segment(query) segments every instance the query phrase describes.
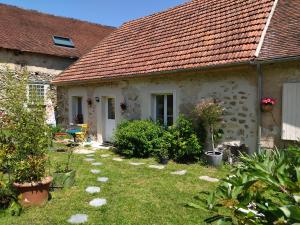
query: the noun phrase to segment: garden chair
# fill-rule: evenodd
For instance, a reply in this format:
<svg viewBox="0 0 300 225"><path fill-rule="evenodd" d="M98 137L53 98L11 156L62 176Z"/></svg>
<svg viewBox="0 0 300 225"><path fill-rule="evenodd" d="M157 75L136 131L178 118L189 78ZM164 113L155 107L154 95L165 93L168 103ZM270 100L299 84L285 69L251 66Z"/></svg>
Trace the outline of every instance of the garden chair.
<svg viewBox="0 0 300 225"><path fill-rule="evenodd" d="M86 140L87 133L88 129L88 125L86 124L79 124L77 125L80 129L80 132L76 132L75 134L77 143L78 142L85 142Z"/></svg>

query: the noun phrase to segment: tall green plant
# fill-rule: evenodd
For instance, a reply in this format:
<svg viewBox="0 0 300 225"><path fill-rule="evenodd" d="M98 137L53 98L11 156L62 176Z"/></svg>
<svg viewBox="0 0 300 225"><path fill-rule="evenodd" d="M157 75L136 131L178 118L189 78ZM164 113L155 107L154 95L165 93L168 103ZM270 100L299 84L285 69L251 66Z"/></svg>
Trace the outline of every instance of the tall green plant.
<svg viewBox="0 0 300 225"><path fill-rule="evenodd" d="M220 126L224 109L215 100L211 100L207 99L209 100L204 100L197 104L195 108L195 112L196 114L200 119L207 127L210 134L211 141L213 153L215 154L215 140L217 136L216 135L216 131L219 131Z"/></svg>
<svg viewBox="0 0 300 225"><path fill-rule="evenodd" d="M3 96L0 100L1 110L3 110L2 121L4 117L6 122L1 123L2 137L8 141L7 146L13 146L14 150L11 153L11 158L13 162L13 165L10 170L16 182L33 182L40 181L45 175L45 169L47 158L47 153L48 147L51 142L51 137L49 128L45 122L45 112L44 99L39 98L35 93L28 100L27 87L29 76L25 70L17 72L8 69L1 75L2 83L1 87Z"/></svg>

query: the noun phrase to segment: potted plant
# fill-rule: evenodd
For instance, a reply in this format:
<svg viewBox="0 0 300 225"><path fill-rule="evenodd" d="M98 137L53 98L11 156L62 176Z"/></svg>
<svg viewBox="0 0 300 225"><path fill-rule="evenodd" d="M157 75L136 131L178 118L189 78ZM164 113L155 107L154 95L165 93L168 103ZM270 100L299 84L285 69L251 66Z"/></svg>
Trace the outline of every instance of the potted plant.
<svg viewBox="0 0 300 225"><path fill-rule="evenodd" d="M275 104L276 104L276 100L272 98L268 98L270 97L266 98L263 98L261 101L261 108L263 112L270 112L272 111Z"/></svg>
<svg viewBox="0 0 300 225"><path fill-rule="evenodd" d="M204 100L196 105L195 113L196 111L196 113L204 124L210 136L210 140L212 149L208 151L204 152L207 158L208 164L217 167L222 165L223 153L223 152L216 150L215 145L215 140L216 138L219 134L220 130L220 126L222 119L223 111L224 111L220 104L215 100Z"/></svg>
<svg viewBox="0 0 300 225"><path fill-rule="evenodd" d="M5 98L0 99L0 104L8 119L3 128L9 134L8 145L15 147L10 157L12 162L9 171L11 174L13 185L16 189L19 195L19 201L23 206L42 205L48 201L49 192L49 188L52 181L52 177L46 176L46 165L48 158L47 156L48 148L51 144L51 134L49 126L45 122L45 113L44 98L38 97L35 92L27 96L28 73L25 71L14 72L7 70L2 77L2 90Z"/></svg>
<svg viewBox="0 0 300 225"><path fill-rule="evenodd" d="M70 148L68 150L67 160L64 166L63 164L62 166L61 162L56 163L55 171L53 174L53 186L51 187L58 188L63 188L70 187L74 184L75 180L76 171L70 168L70 165L71 159L73 155L73 150L74 149Z"/></svg>

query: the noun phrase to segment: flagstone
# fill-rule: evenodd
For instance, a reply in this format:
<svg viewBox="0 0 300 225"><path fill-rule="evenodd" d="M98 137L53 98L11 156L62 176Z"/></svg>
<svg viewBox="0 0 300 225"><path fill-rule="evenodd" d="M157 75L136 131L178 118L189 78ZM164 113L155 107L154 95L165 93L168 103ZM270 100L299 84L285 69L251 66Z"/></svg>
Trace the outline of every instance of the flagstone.
<svg viewBox="0 0 300 225"><path fill-rule="evenodd" d="M219 182L219 179L210 177L208 176L200 176L199 179L204 180L210 182Z"/></svg>
<svg viewBox="0 0 300 225"><path fill-rule="evenodd" d="M113 158L112 160L120 162L124 160L125 159L119 158Z"/></svg>
<svg viewBox="0 0 300 225"><path fill-rule="evenodd" d="M165 168L165 166L161 165L149 165L149 168L152 168L161 170Z"/></svg>
<svg viewBox="0 0 300 225"><path fill-rule="evenodd" d="M136 166L143 165L146 163L136 162L131 162L128 164Z"/></svg>
<svg viewBox="0 0 300 225"><path fill-rule="evenodd" d="M88 187L87 187L85 191L91 194L98 193L100 192L100 187L92 186Z"/></svg>
<svg viewBox="0 0 300 225"><path fill-rule="evenodd" d="M92 165L95 166L100 166L104 164L100 162L99 162L93 162Z"/></svg>
<svg viewBox="0 0 300 225"><path fill-rule="evenodd" d="M88 221L88 215L84 214L75 214L77 215L73 215L68 219L68 223L75 224L80 224L84 223Z"/></svg>
<svg viewBox="0 0 300 225"><path fill-rule="evenodd" d="M99 177L98 176L97 181L102 182L106 182L110 179L109 178L105 177Z"/></svg>
<svg viewBox="0 0 300 225"><path fill-rule="evenodd" d="M185 175L187 172L187 170L181 170L177 171L171 172L172 175Z"/></svg>
<svg viewBox="0 0 300 225"><path fill-rule="evenodd" d="M95 151L94 150L82 149L76 149L72 152L74 152L74 154L80 154L85 155L95 153Z"/></svg>
<svg viewBox="0 0 300 225"><path fill-rule="evenodd" d="M91 172L91 173L95 174L99 174L101 171L96 169L92 169Z"/></svg>
<svg viewBox="0 0 300 225"><path fill-rule="evenodd" d="M104 154L100 155L103 159L104 158L110 157L110 154Z"/></svg>
<svg viewBox="0 0 300 225"><path fill-rule="evenodd" d="M93 200L89 202L89 206L90 205L94 207L99 207L104 205L108 203L107 202L106 199L98 198L94 199Z"/></svg>
<svg viewBox="0 0 300 225"><path fill-rule="evenodd" d="M96 160L93 158L85 158L84 160L88 162L91 162Z"/></svg>

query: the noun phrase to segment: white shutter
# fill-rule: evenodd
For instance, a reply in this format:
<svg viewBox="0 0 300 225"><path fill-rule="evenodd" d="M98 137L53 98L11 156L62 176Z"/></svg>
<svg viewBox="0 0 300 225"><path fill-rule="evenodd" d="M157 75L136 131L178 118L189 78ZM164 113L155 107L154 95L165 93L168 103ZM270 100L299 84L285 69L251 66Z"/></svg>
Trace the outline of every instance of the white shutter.
<svg viewBox="0 0 300 225"><path fill-rule="evenodd" d="M296 141L300 140L300 83L287 83L283 85L283 95L282 116L282 139L285 140L296 140Z"/></svg>

